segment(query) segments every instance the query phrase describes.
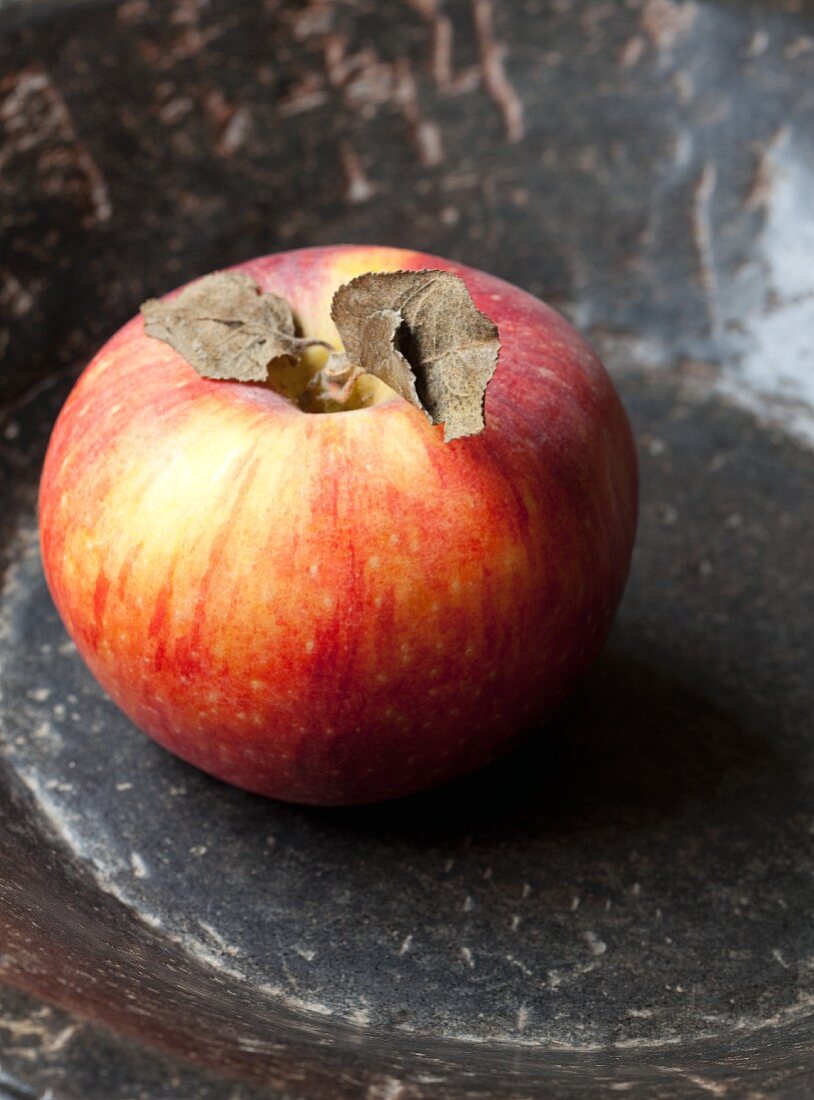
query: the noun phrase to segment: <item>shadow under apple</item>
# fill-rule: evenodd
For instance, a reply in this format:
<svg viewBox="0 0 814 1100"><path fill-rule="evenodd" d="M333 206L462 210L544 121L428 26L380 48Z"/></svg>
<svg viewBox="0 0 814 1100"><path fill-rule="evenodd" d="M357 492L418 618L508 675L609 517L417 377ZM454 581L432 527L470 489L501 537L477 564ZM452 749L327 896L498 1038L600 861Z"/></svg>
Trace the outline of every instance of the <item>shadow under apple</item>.
<svg viewBox="0 0 814 1100"><path fill-rule="evenodd" d="M573 694L547 724L513 752L481 771L431 791L375 806L306 811L331 828L431 842L475 831L479 840L530 833L561 834L624 825L641 826L682 816L692 808L705 815L710 803L754 805L783 787L790 791L795 785L791 765L768 740L751 731L742 716L724 711L679 680L610 646Z"/></svg>

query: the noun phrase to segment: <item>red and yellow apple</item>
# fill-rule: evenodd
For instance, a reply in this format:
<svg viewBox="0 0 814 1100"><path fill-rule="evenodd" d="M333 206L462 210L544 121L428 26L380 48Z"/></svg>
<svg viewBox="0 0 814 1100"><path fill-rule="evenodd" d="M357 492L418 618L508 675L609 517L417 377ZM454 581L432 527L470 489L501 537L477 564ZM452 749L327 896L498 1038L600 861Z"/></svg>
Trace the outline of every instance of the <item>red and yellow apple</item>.
<svg viewBox="0 0 814 1100"><path fill-rule="evenodd" d="M486 398L486 429L478 435L444 444L442 428L380 384L372 407L332 413L309 413L265 385L203 380L171 347L145 335L141 317L131 320L103 347L81 376L54 426L40 489L41 548L48 585L65 625L94 676L137 725L178 756L233 784L282 799L315 804L359 803L404 794L472 770L502 753L549 714L594 659L609 629L628 571L636 519L636 460L629 424L614 388L595 354L561 317L537 299L494 277L425 254L377 247L328 247L274 255L241 265L259 286L289 299L305 334L339 344L329 307L336 287L363 272L439 267L460 274L478 307L498 325L503 350Z"/></svg>

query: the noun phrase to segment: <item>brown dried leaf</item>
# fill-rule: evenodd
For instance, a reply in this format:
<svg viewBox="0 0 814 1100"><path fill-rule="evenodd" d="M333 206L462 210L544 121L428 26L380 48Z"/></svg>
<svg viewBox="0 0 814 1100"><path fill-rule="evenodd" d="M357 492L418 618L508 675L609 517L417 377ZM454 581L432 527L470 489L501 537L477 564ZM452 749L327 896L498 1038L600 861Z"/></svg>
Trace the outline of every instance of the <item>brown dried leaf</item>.
<svg viewBox="0 0 814 1100"><path fill-rule="evenodd" d="M204 378L260 382L268 380L269 364L280 357L297 358L305 346L318 342L296 338L294 320L289 303L282 297L263 292L247 274L222 272L207 276L188 287L170 301L150 300L141 306L147 334L170 344Z"/></svg>
<svg viewBox="0 0 814 1100"><path fill-rule="evenodd" d="M363 370L375 375L406 400L424 411L416 389L416 377L409 363L398 348L398 334L404 323L404 317L398 309L382 309L372 313L365 319L360 344L360 365Z"/></svg>
<svg viewBox="0 0 814 1100"><path fill-rule="evenodd" d="M476 308L463 281L449 272L426 270L414 272L370 273L358 277L335 292L331 313L350 359L387 383L402 396L426 413L433 423L444 423L444 441L479 433L485 427L483 413L486 386L495 372L500 344L496 325Z"/></svg>

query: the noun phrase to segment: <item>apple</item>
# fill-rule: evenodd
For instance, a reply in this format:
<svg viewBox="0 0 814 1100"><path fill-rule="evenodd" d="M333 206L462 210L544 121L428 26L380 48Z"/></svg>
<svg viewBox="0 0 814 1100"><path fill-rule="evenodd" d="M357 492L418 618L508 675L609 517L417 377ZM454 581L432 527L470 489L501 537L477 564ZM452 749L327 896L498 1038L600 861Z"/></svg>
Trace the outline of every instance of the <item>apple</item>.
<svg viewBox="0 0 814 1100"><path fill-rule="evenodd" d="M67 629L95 678L136 725L186 761L232 784L279 799L324 805L362 803L406 794L475 769L503 753L546 718L593 661L608 632L628 571L636 522L637 486L635 450L626 414L598 357L560 315L524 291L488 275L423 253L380 247L335 246L270 255L241 265L262 289L288 298L305 334L338 344L329 309L336 287L361 273L432 268L453 271L464 280L477 307L498 325L503 350L485 400L486 428L480 434L445 444L442 429L381 383L372 406L333 413L310 413L266 385L203 380L173 348L145 335L142 318L132 319L103 347L79 378L53 429L40 487L41 550L48 586Z"/></svg>

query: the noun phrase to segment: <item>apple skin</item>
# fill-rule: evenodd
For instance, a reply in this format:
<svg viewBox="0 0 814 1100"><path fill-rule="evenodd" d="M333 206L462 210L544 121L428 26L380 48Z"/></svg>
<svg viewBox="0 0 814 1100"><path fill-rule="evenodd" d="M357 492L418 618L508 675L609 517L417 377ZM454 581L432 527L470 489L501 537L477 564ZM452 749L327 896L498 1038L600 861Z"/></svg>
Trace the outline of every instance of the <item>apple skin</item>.
<svg viewBox="0 0 814 1100"><path fill-rule="evenodd" d="M637 520L636 454L626 414L598 358L561 316L520 289L480 272L422 253L364 246L335 246L272 255L240 265L260 286L290 299L306 333L339 343L330 315L331 295L340 284L362 272L443 267L463 277L477 306L498 324L503 350L486 399L486 430L445 445L441 430L399 397L365 410L309 415L264 386L203 380L171 347L145 336L141 318L132 319L102 348L78 380L53 429L40 487L41 550L49 589L69 633L94 676L134 723L187 762L240 787L284 800L325 805L361 803L402 795L471 771L503 753L549 714L594 659L607 634L626 579Z"/></svg>

